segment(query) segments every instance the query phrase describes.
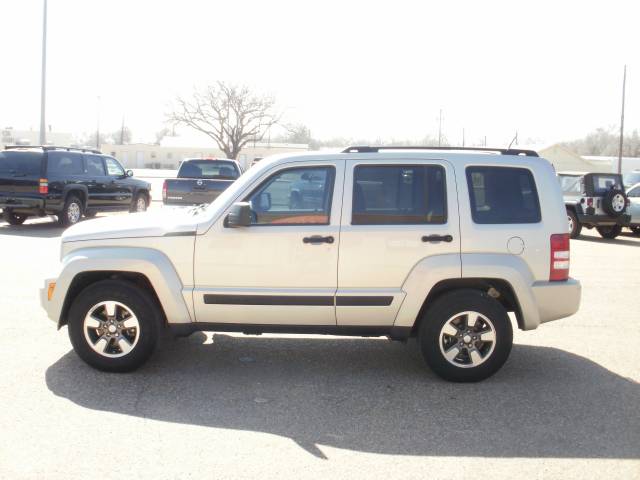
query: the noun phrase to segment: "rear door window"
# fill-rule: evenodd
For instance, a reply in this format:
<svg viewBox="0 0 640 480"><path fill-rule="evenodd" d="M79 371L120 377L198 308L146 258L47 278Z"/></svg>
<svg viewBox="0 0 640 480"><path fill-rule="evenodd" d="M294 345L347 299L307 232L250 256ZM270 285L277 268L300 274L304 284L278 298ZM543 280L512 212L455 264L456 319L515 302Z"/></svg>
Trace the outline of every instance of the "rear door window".
<svg viewBox="0 0 640 480"><path fill-rule="evenodd" d="M592 176L594 193L596 195L603 195L609 190L613 188L618 189L622 189L621 181L619 176L615 175L603 175L600 174Z"/></svg>
<svg viewBox="0 0 640 480"><path fill-rule="evenodd" d="M577 195L581 194L582 187L581 182L581 176L564 175L560 175L558 178L561 188L564 194L571 195Z"/></svg>
<svg viewBox="0 0 640 480"><path fill-rule="evenodd" d="M0 174L9 175L41 176L43 154L39 152L22 152L12 151L0 151Z"/></svg>
<svg viewBox="0 0 640 480"><path fill-rule="evenodd" d="M83 164L81 155L76 153L60 151L53 151L48 153L47 160L47 169L49 174L54 174L62 176L75 175L82 175L84 172Z"/></svg>
<svg viewBox="0 0 640 480"><path fill-rule="evenodd" d="M102 158L98 156L85 156L87 174L91 176L105 176L105 170Z"/></svg>
<svg viewBox="0 0 640 480"><path fill-rule="evenodd" d="M513 224L536 223L541 222L541 216L538 196L534 179L530 171L524 168L479 166L477 167L467 167L466 172L473 221L478 224Z"/></svg>
<svg viewBox="0 0 640 480"><path fill-rule="evenodd" d="M410 224L441 224L446 223L445 169L438 165L382 165L369 166L361 165L355 167L353 192L352 225L387 225Z"/></svg>

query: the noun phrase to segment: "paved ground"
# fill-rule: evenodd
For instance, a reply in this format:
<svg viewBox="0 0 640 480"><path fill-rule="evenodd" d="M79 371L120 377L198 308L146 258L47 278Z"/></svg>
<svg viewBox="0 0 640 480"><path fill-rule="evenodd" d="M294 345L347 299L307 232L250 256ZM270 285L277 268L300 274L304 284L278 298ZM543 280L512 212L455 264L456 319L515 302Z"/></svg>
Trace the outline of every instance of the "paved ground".
<svg viewBox="0 0 640 480"><path fill-rule="evenodd" d="M65 329L58 332L40 309L36 293L44 276L58 256L60 230L43 220L15 228L0 225L0 478L72 479L77 478L455 478L640 478L640 238L626 236L607 242L587 232L580 241L572 241L572 274L583 281L583 306L577 315L530 332L516 332L514 349L506 366L495 377L474 386L443 383L424 367L414 345L395 344L379 339L215 335L195 336L168 344L142 370L126 375L97 373L82 363L71 351Z"/></svg>

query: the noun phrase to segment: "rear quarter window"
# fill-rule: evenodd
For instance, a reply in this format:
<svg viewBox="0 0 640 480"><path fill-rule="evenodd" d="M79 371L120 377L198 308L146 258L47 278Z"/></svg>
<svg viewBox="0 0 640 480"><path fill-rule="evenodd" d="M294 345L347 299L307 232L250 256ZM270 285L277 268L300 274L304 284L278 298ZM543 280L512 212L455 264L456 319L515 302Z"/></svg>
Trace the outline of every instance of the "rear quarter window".
<svg viewBox="0 0 640 480"><path fill-rule="evenodd" d="M38 152L27 152L5 151L0 151L0 173L5 174L17 175L40 176L42 167L43 154Z"/></svg>
<svg viewBox="0 0 640 480"><path fill-rule="evenodd" d="M533 176L529 170L524 168L504 167L467 167L466 172L472 217L474 222L478 224L513 224L536 223L541 222L541 217L538 194Z"/></svg>
<svg viewBox="0 0 640 480"><path fill-rule="evenodd" d="M63 176L68 175L80 175L84 173L82 156L78 154L67 152L49 152L47 158L47 170L49 174L55 174Z"/></svg>

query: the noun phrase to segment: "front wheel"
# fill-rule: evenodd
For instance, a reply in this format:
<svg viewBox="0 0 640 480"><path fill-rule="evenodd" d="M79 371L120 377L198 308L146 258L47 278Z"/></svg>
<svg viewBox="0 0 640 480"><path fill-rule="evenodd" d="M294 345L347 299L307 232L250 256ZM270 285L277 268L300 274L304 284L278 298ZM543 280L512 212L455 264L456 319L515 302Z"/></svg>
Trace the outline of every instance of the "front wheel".
<svg viewBox="0 0 640 480"><path fill-rule="evenodd" d="M426 311L421 321L419 332L419 343L426 362L436 374L445 380L459 382L476 382L487 378L497 372L507 360L512 347L513 332L510 320L506 310L499 302L481 291L464 289L447 293L437 299Z"/></svg>
<svg viewBox="0 0 640 480"><path fill-rule="evenodd" d="M141 193L135 197L135 199L130 208L130 212L143 212L147 210L148 206L147 196L145 194Z"/></svg>
<svg viewBox="0 0 640 480"><path fill-rule="evenodd" d="M159 312L152 298L135 284L125 281L105 280L93 284L78 294L70 309L68 319L68 333L74 349L80 358L96 369L113 372L125 372L134 370L146 362L153 352L158 341L161 322Z"/></svg>
<svg viewBox="0 0 640 480"><path fill-rule="evenodd" d="M27 220L28 216L24 214L18 214L4 209L2 217L7 223L14 226L23 224Z"/></svg>
<svg viewBox="0 0 640 480"><path fill-rule="evenodd" d="M606 239L614 239L620 234L622 230L622 226L618 225L613 225L611 226L604 226L596 227L596 229L601 236Z"/></svg>

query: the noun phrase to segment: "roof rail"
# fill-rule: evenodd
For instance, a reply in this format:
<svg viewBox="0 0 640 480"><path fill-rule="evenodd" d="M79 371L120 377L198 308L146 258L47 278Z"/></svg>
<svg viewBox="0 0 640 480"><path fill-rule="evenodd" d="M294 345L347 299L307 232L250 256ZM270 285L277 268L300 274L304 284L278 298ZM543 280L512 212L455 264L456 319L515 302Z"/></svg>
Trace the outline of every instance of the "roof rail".
<svg viewBox="0 0 640 480"><path fill-rule="evenodd" d="M54 150L77 151L97 154L101 154L102 152L98 150L89 148L75 147L67 147L47 145L5 145L5 150L15 149L19 149L38 148L45 151Z"/></svg>
<svg viewBox="0 0 640 480"><path fill-rule="evenodd" d="M539 157L538 153L532 150L504 148L469 147L454 147L448 146L444 147L424 146L350 146L340 153L376 153L382 150L424 150L447 151L474 151L495 153L499 153L502 155L520 155L534 157Z"/></svg>

